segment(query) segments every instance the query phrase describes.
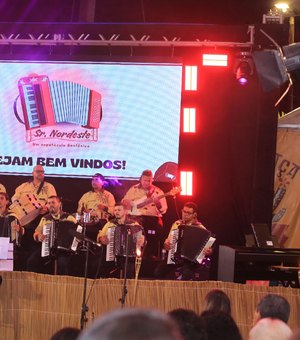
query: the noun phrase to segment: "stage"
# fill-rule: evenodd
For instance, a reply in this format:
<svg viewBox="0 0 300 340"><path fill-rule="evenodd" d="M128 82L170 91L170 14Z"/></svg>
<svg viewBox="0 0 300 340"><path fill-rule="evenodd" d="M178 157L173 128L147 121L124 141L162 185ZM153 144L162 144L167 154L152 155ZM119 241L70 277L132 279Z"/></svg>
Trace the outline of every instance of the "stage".
<svg viewBox="0 0 300 340"><path fill-rule="evenodd" d="M83 295L84 279L76 277L46 275L27 272L1 272L2 282L0 289L0 308L1 316L0 333L3 339L16 339L20 340L35 339L47 339L56 331L64 326L80 327L81 313ZM216 288L224 290L231 297L232 307L232 314L238 325L245 340L251 326L254 308L261 297L267 293L280 294L287 298L291 306L290 327L294 329L300 326L300 289L246 285L217 281L191 282L147 280L127 280L128 293L126 299L126 306L152 308L167 312L176 308L185 308L194 310L198 313L202 312L204 298L208 291ZM109 311L121 307L120 299L122 295L122 280L116 279L99 279L94 282L90 278L87 282L87 296L90 295L87 305L89 309L87 313L88 324L92 323L97 317Z"/></svg>

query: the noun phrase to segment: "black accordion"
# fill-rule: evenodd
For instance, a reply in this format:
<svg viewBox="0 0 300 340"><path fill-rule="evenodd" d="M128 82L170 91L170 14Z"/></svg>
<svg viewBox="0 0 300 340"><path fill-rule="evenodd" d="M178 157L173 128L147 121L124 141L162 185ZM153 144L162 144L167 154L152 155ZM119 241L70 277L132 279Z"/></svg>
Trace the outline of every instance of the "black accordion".
<svg viewBox="0 0 300 340"><path fill-rule="evenodd" d="M45 224L43 229L43 233L46 237L42 243L41 256L46 257L52 255L58 250L62 250L72 252L77 251L78 241L76 237L72 236L70 230L80 232L82 232L83 229L81 225L78 225L70 221L52 221L52 222Z"/></svg>
<svg viewBox="0 0 300 340"><path fill-rule="evenodd" d="M197 225L180 225L179 227L171 232L171 248L168 255L168 264L178 263L184 259L196 263L200 263L199 258L202 256L204 248L208 245L209 240L213 237L209 230L202 228Z"/></svg>
<svg viewBox="0 0 300 340"><path fill-rule="evenodd" d="M137 257L138 238L142 236L143 232L143 228L139 225L131 225L118 225L114 228L109 228L109 237L110 241L107 247L106 257L106 261L113 261L116 256L120 256Z"/></svg>

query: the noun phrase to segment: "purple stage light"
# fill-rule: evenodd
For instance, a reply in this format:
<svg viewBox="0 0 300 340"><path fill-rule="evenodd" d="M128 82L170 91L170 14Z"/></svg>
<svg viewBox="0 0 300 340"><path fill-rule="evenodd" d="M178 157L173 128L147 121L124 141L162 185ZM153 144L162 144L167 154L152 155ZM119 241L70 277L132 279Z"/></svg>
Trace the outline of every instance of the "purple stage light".
<svg viewBox="0 0 300 340"><path fill-rule="evenodd" d="M241 52L237 54L235 63L234 67L234 71L236 79L241 86L246 86L249 82L250 79L254 72L254 67L251 53L249 52Z"/></svg>
<svg viewBox="0 0 300 340"><path fill-rule="evenodd" d="M239 77L241 78L237 79L240 85L244 86L248 84L248 79L245 77Z"/></svg>

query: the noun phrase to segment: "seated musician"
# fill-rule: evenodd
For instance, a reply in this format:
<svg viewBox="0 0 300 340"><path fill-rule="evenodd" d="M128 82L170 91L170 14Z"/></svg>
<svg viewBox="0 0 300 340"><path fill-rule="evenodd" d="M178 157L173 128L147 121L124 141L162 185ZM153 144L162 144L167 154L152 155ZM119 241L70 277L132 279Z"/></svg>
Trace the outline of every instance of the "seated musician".
<svg viewBox="0 0 300 340"><path fill-rule="evenodd" d="M15 189L15 193L12 198L12 202L15 202L17 200L21 201L25 199L27 194L35 195L39 204L41 205L41 209L38 210L37 217L33 217L32 221L28 222L25 226L24 224L25 232L22 238L21 245L21 251L23 251L23 257L26 257L32 252L36 249L36 243L34 242L32 237L35 229L40 221L41 217L47 213L48 209L46 204L49 197L56 195L56 191L53 185L44 179L45 175L44 169L42 165L36 165L33 169L32 176L32 180L25 182L20 185ZM24 205L29 202L24 201ZM17 218L21 219L21 216Z"/></svg>
<svg viewBox="0 0 300 340"><path fill-rule="evenodd" d="M115 228L118 226L123 225L130 226L128 225L139 227L138 229L142 231L142 227L136 222L128 217L126 209L122 203L117 203L114 208L114 215L115 217L106 223L102 230L100 230L97 237L97 241L104 245L108 246L106 260L110 260L108 254L109 250L114 251L114 242L109 231L111 228ZM113 252L112 257L113 260L115 257L115 262L116 268L120 273L119 277L122 276L122 272L124 271L125 260L124 256L115 256ZM135 267L134 269L135 260L135 256L128 258L127 278L133 278L135 273ZM143 235L139 234L136 240L136 248L141 250L145 243L145 239ZM113 270L114 273L117 270ZM137 254L140 256L142 254Z"/></svg>
<svg viewBox="0 0 300 340"><path fill-rule="evenodd" d="M147 246L145 250L143 263L149 264L149 268L153 268L153 263L160 258L161 248L160 243L163 224L162 216L166 213L168 207L166 199L163 191L153 184L153 175L151 170L144 170L140 177L139 183L132 186L125 195L122 201L131 217L144 227L145 235L147 242ZM140 207L136 207L138 203ZM149 203L144 205L144 202Z"/></svg>
<svg viewBox="0 0 300 340"><path fill-rule="evenodd" d="M48 197L47 205L50 212L42 218L33 235L34 240L40 244L40 247L34 251L28 259L27 264L27 271L38 272L42 272L43 270L42 265L49 261L49 257L42 257L41 250L41 242L45 240L46 236L43 234L43 230L44 226L52 222L69 221L75 224L76 220L74 216L61 210L61 201L59 197L55 196ZM68 275L69 271L70 253L64 250L56 250L53 257L57 259L57 274L62 275Z"/></svg>
<svg viewBox="0 0 300 340"><path fill-rule="evenodd" d="M182 259L181 264L167 264L167 259L164 259L157 267L155 270L155 276L159 278L166 279L176 279L175 271L179 270L180 274L178 279L185 280L193 280L197 270L202 269L201 271L206 274L205 277L198 279L208 279L208 275L209 265L208 266L209 261L204 261L200 264L192 262L191 261ZM191 226L191 225L206 229L201 222L200 223L197 217L197 205L193 202L188 202L184 204L182 211L182 219L174 222L169 233L168 237L164 243L164 250L170 251L172 244L171 235L173 231L178 229L180 225ZM212 248L208 248L204 250L207 259L212 253Z"/></svg>
<svg viewBox="0 0 300 340"><path fill-rule="evenodd" d="M105 220L103 224L107 221L109 216L113 214L114 207L115 203L115 199L112 193L104 189L106 182L104 176L98 173L96 173L92 178L91 183L93 190L89 191L82 196L78 202L78 206L77 213L81 215L83 213L90 213L91 222L96 222Z"/></svg>
<svg viewBox="0 0 300 340"><path fill-rule="evenodd" d="M20 226L15 216L14 216L8 212L9 198L8 194L4 192L0 192L0 237L10 237L10 242L14 242L16 245L20 245L20 240L22 236L24 233L24 228Z"/></svg>

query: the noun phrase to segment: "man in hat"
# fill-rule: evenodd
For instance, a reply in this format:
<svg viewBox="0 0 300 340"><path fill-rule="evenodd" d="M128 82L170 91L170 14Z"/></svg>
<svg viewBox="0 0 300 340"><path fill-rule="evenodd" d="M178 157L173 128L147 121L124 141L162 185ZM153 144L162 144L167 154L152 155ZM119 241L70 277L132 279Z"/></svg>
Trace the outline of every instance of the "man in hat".
<svg viewBox="0 0 300 340"><path fill-rule="evenodd" d="M112 193L104 189L106 182L104 176L98 173L96 173L92 178L91 184L93 189L84 194L80 199L78 205L77 213L81 215L84 213L90 213L91 221L107 220L109 216L113 214L115 203L115 199Z"/></svg>

